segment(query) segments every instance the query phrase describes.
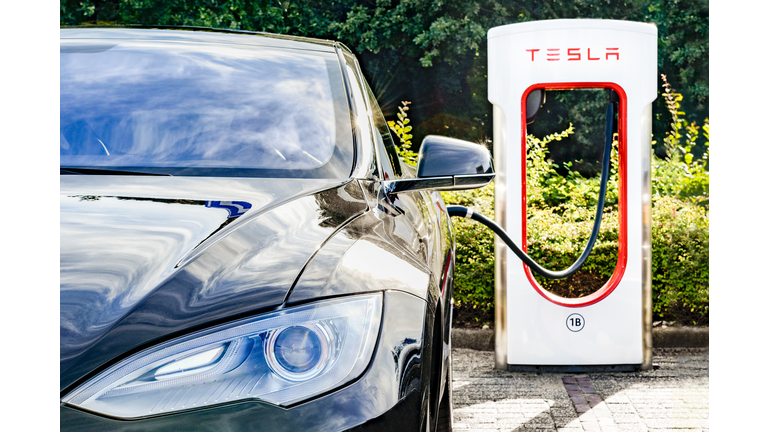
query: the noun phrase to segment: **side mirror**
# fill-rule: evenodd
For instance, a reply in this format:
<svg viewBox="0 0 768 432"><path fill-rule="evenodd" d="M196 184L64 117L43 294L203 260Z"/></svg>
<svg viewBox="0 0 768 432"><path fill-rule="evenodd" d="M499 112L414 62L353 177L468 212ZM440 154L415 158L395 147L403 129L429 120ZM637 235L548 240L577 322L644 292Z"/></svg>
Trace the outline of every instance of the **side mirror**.
<svg viewBox="0 0 768 432"><path fill-rule="evenodd" d="M536 89L529 93L526 99L526 124L532 124L538 111L541 107L546 101L546 97L545 90L541 89Z"/></svg>
<svg viewBox="0 0 768 432"><path fill-rule="evenodd" d="M400 192L430 189L439 190L458 190L479 188L485 186L495 177L490 152L483 146L466 141L446 137L430 135L424 138L420 149L418 162L416 179L403 179L385 182L384 187L387 194Z"/></svg>

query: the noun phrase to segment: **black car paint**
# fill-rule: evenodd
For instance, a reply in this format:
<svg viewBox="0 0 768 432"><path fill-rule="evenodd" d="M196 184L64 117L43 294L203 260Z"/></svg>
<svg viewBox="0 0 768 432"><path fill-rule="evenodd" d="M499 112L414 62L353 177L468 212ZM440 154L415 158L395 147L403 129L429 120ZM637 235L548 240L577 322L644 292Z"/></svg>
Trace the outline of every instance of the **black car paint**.
<svg viewBox="0 0 768 432"><path fill-rule="evenodd" d="M399 291L386 291L384 302L384 313L378 344L369 368L360 379L341 389L312 400L287 409L258 401L241 402L133 421L111 419L62 405L61 414L62 429L80 431L162 431L166 430L211 431L268 430L273 432L320 431L333 431L344 430L363 425L363 429L377 425L376 419L385 415L393 417L394 423L386 422L386 427L398 427L402 430L418 430L422 403L421 390L424 384L422 376L429 372L424 370L421 350L413 350L403 355L403 346L423 343L423 317L428 312L424 300Z"/></svg>
<svg viewBox="0 0 768 432"><path fill-rule="evenodd" d="M297 196L308 188L305 180L268 181L263 179L243 179L233 182L220 181L220 188L205 200L202 191L210 178L142 177L142 185L130 190L97 185L99 181L126 182L124 177L101 177L63 176L62 181L61 245L61 388L65 388L114 359L116 353L128 353L199 327L278 306L284 302L295 279L316 250L345 221L364 212L367 207L357 182L309 195ZM205 207L202 203L234 193L238 182L240 187L239 201L250 202L253 208L229 224L226 210ZM198 190L188 196L168 186L181 183L193 189L199 184ZM161 197L176 196L172 199L147 196L146 191L162 189ZM106 195L106 191L116 191L121 195ZM246 192L244 186L250 183L254 186Z"/></svg>
<svg viewBox="0 0 768 432"><path fill-rule="evenodd" d="M63 175L61 179L62 218L61 223L61 395L118 361L144 348L205 327L321 298L375 291L386 291L384 324L370 368L353 384L287 409L256 401L132 421L114 420L62 404L61 427L68 430L165 430L169 429L222 430L221 424L231 424L230 430L252 430L255 426L278 430L338 430L360 425L373 428L395 421L414 429L426 422L427 405L437 406L442 389L430 388L430 380L443 384L449 352L454 245L450 222L439 193L419 191L384 197L376 170L367 179L325 180L242 178L89 176ZM387 285L377 279L364 279L343 263L346 252L351 257L360 249L375 251L368 264L393 264ZM221 209L206 208L202 203L226 200L248 202L252 207L244 215L229 219ZM432 342L440 342L443 354L434 371ZM97 207L104 203L123 206L101 213ZM357 145L374 145L357 131ZM408 311L417 299L421 309ZM401 270L414 277L401 277ZM265 256L272 265L262 264ZM435 373L440 379L427 379Z"/></svg>

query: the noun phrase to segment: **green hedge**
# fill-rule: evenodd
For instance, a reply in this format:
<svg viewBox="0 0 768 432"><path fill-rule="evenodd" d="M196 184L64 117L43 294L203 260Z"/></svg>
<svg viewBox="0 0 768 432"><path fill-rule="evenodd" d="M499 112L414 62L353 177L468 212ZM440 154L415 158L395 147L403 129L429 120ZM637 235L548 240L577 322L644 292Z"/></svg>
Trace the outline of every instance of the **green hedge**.
<svg viewBox="0 0 768 432"><path fill-rule="evenodd" d="M708 324L709 300L709 221L708 212L703 208L670 196L657 196L653 203L652 218L652 262L653 312L656 317L664 320L695 324Z"/></svg>
<svg viewBox="0 0 768 432"><path fill-rule="evenodd" d="M455 230L456 246L456 269L454 273L454 301L459 307L466 305L486 311L492 310L494 303L494 234L487 227L470 219L462 218L451 218ZM447 205L461 205L469 207L486 216L493 217L494 213L494 200L493 183L481 189L453 192L442 192L443 198Z"/></svg>
<svg viewBox="0 0 768 432"><path fill-rule="evenodd" d="M677 197L654 195L652 209L652 279L654 320L677 321L685 324L708 325L709 299L708 247L709 241L707 209ZM457 244L454 300L459 307L465 306L490 311L494 304L494 234L485 226L466 218L453 218ZM591 232L592 221L583 219L590 211L559 214L554 210L535 209L529 217L529 250L532 257L548 269L564 269L578 258ZM618 212L612 211L605 214L601 226L601 233L591 255L580 272L590 273L605 280L612 274L617 260L618 248ZM493 184L478 190L442 193L446 204L465 205L489 217L493 217ZM542 287L551 288L553 282L536 277ZM517 258L510 253L510 259L513 263Z"/></svg>

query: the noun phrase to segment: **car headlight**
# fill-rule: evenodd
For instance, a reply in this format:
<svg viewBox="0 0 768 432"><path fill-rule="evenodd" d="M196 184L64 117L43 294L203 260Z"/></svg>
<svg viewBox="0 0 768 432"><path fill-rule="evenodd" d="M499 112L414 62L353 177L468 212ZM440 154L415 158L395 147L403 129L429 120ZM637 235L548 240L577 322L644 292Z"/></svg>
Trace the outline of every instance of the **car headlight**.
<svg viewBox="0 0 768 432"><path fill-rule="evenodd" d="M359 376L368 365L377 339L382 312L382 295L378 293L324 301L278 311L202 331L152 347L121 361L89 380L62 399L62 402L107 415L122 418L146 417L245 399L257 399L284 406L290 405L340 386Z"/></svg>

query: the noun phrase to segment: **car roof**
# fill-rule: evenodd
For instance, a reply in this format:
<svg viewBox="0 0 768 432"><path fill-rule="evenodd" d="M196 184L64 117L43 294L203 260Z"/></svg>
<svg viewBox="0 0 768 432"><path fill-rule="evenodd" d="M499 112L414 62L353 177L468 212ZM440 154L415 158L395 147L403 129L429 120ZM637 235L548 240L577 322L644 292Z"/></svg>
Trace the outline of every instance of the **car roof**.
<svg viewBox="0 0 768 432"><path fill-rule="evenodd" d="M196 27L142 27L138 26L122 27L101 27L79 26L77 27L61 27L60 32L60 39L118 39L152 41L172 41L196 43L211 43L249 45L264 47L295 49L329 52L334 52L336 46L350 52L344 45L335 41L303 37L237 30L219 29Z"/></svg>

